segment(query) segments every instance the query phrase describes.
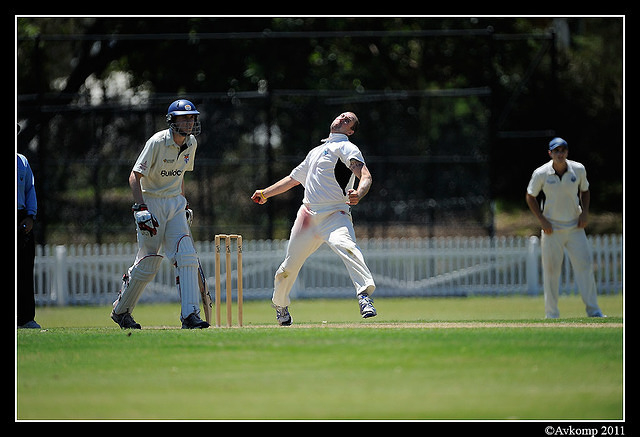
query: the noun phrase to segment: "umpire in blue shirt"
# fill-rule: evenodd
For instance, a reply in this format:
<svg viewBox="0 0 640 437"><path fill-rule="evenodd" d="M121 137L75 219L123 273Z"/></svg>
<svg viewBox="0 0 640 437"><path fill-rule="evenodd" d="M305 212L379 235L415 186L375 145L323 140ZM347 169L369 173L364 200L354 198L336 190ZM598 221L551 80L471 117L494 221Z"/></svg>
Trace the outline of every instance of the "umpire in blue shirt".
<svg viewBox="0 0 640 437"><path fill-rule="evenodd" d="M27 158L21 154L17 154L17 252L16 256L17 266L17 328L32 328L39 329L40 325L35 320L34 276L35 242L32 230L37 210L37 202L33 174ZM20 128L18 124L18 133Z"/></svg>

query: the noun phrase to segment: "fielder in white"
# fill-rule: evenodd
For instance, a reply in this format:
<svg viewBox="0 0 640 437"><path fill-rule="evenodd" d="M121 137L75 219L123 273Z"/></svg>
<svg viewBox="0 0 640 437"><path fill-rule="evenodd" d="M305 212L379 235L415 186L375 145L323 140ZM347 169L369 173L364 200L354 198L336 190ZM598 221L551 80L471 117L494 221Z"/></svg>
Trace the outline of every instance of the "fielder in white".
<svg viewBox="0 0 640 437"><path fill-rule="evenodd" d="M166 118L169 128L156 133L147 141L130 174L129 181L135 203L132 208L137 226L138 253L134 262L123 277L123 284L117 299L114 303L111 318L122 328L141 329L132 317L132 313L146 285L153 280L161 265L163 256L159 254L162 246L167 257L176 266L178 292L181 300L181 319L183 329L207 328L210 324L200 319L198 272L198 257L190 234L187 201L184 195L184 173L193 170L197 142L195 138L201 130L195 105L187 100L177 100L169 106Z"/></svg>
<svg viewBox="0 0 640 437"><path fill-rule="evenodd" d="M345 112L337 117L330 125L330 136L320 145L311 150L303 161L287 176L267 188L255 191L252 196L254 203L265 204L268 198L281 194L300 184L304 186L304 198L292 228L285 258L275 274L272 302L279 325L286 326L293 322L289 311L291 289L305 260L325 242L340 258L346 267L354 286L363 318L375 316L376 312L370 295L375 291L375 284L356 240L349 207L358 204L370 189L372 178L359 149L348 140L355 131L360 123L353 112ZM354 189L356 176L359 180L358 188ZM347 170L342 178L341 170Z"/></svg>
<svg viewBox="0 0 640 437"><path fill-rule="evenodd" d="M587 225L590 202L589 183L587 179L585 166L578 162L568 160L568 143L561 138L554 138L549 144L549 154L551 160L534 171L527 188L526 201L530 209L540 222L542 228L541 243L541 253L543 272L543 282L546 318L559 318L558 304L559 284L565 248L568 253L574 273L575 280L585 305L587 315L591 317L604 317L597 302L597 291L593 271L591 250L584 229ZM542 208L539 203L537 197L541 191L546 195Z"/></svg>

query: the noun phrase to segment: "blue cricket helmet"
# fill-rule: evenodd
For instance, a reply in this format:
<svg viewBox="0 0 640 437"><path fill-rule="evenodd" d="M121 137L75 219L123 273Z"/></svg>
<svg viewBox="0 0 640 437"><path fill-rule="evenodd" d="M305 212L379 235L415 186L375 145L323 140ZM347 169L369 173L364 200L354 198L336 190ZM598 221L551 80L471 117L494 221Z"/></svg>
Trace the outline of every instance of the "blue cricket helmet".
<svg viewBox="0 0 640 437"><path fill-rule="evenodd" d="M191 101L184 99L180 99L175 101L169 106L166 117L166 121L171 129L183 135L188 133L184 131L176 124L175 119L176 116L193 114L196 118L192 129L190 133L194 135L197 135L201 133L201 125L197 118L200 113L197 110L195 105Z"/></svg>
<svg viewBox="0 0 640 437"><path fill-rule="evenodd" d="M198 115L200 114L197 110L195 105L191 101L184 99L174 101L168 108L167 116L185 115L190 114Z"/></svg>

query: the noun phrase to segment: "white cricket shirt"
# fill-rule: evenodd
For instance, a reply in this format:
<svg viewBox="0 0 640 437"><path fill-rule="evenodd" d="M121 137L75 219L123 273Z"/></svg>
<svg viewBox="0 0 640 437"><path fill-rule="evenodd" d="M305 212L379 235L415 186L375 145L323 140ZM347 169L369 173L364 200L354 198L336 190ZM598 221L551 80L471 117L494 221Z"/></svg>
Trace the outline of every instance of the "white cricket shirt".
<svg viewBox="0 0 640 437"><path fill-rule="evenodd" d="M170 129L155 133L146 143L132 170L145 176L141 179L141 186L143 194L159 197L173 197L181 194L181 186L185 171L192 171L194 167L194 161L197 145L197 141L193 135L188 136L186 143L188 147L180 152L180 146L175 143Z"/></svg>
<svg viewBox="0 0 640 437"><path fill-rule="evenodd" d="M536 169L533 173L526 192L536 198L542 190L545 196L543 207L543 214L555 229L571 228L577 226L578 218L582 211L579 201L579 193L589 190L589 183L587 179L585 167L579 162L567 160L568 170L559 178L552 166L553 160Z"/></svg>
<svg viewBox="0 0 640 437"><path fill-rule="evenodd" d="M347 135L331 133L326 142L310 151L302 163L292 170L290 176L302 184L305 189L303 202L311 210L317 212L324 212L332 210L342 210L348 212L350 207L346 203L348 199L346 192L354 186L355 176L349 169L350 176L348 181L340 181L336 174L337 169L339 173L342 169L336 167L344 165L348 169L351 159L355 159L361 162L365 163L359 148L349 141Z"/></svg>

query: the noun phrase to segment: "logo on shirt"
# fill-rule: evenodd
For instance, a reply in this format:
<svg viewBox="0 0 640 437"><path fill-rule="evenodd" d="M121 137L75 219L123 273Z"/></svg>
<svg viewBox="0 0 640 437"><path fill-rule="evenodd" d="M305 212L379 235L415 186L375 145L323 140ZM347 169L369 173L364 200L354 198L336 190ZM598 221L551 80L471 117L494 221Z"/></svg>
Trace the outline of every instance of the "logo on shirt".
<svg viewBox="0 0 640 437"><path fill-rule="evenodd" d="M179 176L183 173L182 172L181 170L162 170L159 174L163 177L172 177Z"/></svg>
<svg viewBox="0 0 640 437"><path fill-rule="evenodd" d="M147 170L148 164L146 160L139 165L140 170L145 171Z"/></svg>
<svg viewBox="0 0 640 437"><path fill-rule="evenodd" d="M184 161L186 165L189 161L189 154L185 154L184 157Z"/></svg>

